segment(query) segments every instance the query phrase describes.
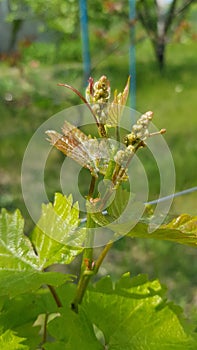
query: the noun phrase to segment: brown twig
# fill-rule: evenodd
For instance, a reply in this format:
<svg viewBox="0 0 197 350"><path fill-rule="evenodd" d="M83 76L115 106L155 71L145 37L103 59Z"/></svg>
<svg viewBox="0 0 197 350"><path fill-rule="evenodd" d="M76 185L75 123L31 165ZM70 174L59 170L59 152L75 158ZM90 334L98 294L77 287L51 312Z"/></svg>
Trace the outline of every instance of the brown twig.
<svg viewBox="0 0 197 350"><path fill-rule="evenodd" d="M63 306L61 301L58 295L57 296L57 292L56 292L54 287L50 285L47 285L55 301L57 306L60 307L62 307Z"/></svg>
<svg viewBox="0 0 197 350"><path fill-rule="evenodd" d="M94 112L90 105L86 99L78 90L71 86L67 84L61 83L59 83L56 85L65 87L71 90L79 96L82 101L86 104L92 114L94 118L98 128L100 127L100 125Z"/></svg>

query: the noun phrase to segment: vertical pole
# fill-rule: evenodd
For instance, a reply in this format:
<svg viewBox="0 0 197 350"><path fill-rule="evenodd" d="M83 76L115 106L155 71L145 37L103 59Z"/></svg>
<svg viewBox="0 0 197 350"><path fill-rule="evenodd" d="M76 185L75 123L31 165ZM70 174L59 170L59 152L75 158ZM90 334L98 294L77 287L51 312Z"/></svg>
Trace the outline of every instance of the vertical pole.
<svg viewBox="0 0 197 350"><path fill-rule="evenodd" d="M86 0L79 0L80 12L80 23L81 27L82 47L83 64L84 70L84 84L85 86L90 75L91 68L90 57L89 43L88 26L87 6Z"/></svg>
<svg viewBox="0 0 197 350"><path fill-rule="evenodd" d="M136 108L136 66L135 47L135 23L136 11L135 0L129 0L129 12L130 32L130 38L129 57L129 69L131 78L130 89L130 107L134 109Z"/></svg>

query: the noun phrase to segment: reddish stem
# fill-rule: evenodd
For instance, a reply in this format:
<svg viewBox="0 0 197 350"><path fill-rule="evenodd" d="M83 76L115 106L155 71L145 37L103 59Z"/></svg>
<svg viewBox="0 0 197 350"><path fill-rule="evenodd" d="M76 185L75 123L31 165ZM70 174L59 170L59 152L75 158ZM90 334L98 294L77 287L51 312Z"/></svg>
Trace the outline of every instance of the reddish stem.
<svg viewBox="0 0 197 350"><path fill-rule="evenodd" d="M55 301L57 306L60 307L62 307L62 303L53 286L49 285L47 285Z"/></svg>
<svg viewBox="0 0 197 350"><path fill-rule="evenodd" d="M93 116L96 122L97 126L98 127L99 127L99 123L93 110L90 105L86 99L78 90L71 86L67 84L59 83L58 82L58 86L63 86L71 90L79 96L82 101L86 104Z"/></svg>

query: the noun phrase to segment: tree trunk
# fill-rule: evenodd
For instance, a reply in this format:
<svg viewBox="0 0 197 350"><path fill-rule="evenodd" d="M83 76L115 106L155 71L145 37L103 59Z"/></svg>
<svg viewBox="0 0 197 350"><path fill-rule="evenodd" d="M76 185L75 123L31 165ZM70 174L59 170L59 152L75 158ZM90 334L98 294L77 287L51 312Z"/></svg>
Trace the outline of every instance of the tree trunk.
<svg viewBox="0 0 197 350"><path fill-rule="evenodd" d="M164 38L158 38L156 42L154 47L156 56L158 63L160 71L162 71L164 67L165 63L165 53L166 43Z"/></svg>
<svg viewBox="0 0 197 350"><path fill-rule="evenodd" d="M11 36L9 44L8 52L10 53L16 49L15 44L16 46L17 38L18 34L23 24L23 19L14 19L12 23L12 29Z"/></svg>

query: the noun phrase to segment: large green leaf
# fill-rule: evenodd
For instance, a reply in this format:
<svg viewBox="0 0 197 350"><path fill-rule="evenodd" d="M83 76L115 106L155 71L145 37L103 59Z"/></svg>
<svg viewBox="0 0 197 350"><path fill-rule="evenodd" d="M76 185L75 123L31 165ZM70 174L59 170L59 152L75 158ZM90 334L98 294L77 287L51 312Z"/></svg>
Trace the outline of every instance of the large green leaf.
<svg viewBox="0 0 197 350"><path fill-rule="evenodd" d="M147 238L153 238L162 240L166 240L195 247L197 247L197 216L191 216L186 214L182 214L167 224L162 225L153 232L149 233L148 229L148 225L145 223L139 223L126 235L130 237Z"/></svg>
<svg viewBox="0 0 197 350"><path fill-rule="evenodd" d="M3 209L0 216L0 278L1 282L0 289L0 295L7 295L13 296L30 290L34 290L38 288L43 284L59 285L69 279L71 276L58 273L48 272L41 272L42 267L30 241L23 233L24 221L19 211L17 209L12 215Z"/></svg>
<svg viewBox="0 0 197 350"><path fill-rule="evenodd" d="M32 241L38 254L39 264L43 269L55 263L60 263L69 264L82 250L82 246L85 235L85 229L78 229L79 217L79 212L78 205L73 203L72 196L66 197L59 193L56 193L54 202L54 206L50 203L42 206L42 214L40 219L32 234Z"/></svg>
<svg viewBox="0 0 197 350"><path fill-rule="evenodd" d="M51 294L47 288L45 289L41 289L38 291L30 293L27 293L23 295L19 295L11 299L8 296L4 301L4 303L0 312L0 328L6 329L10 328L16 331L19 327L20 328L25 324L31 323L33 324L36 320L39 314L47 313L52 312L57 312L57 306Z"/></svg>
<svg viewBox="0 0 197 350"><path fill-rule="evenodd" d="M7 330L6 332L0 335L0 348L3 350L27 350L30 348L27 346L20 343L25 340L24 338L20 338L17 336L16 336L14 332L10 330Z"/></svg>
<svg viewBox="0 0 197 350"><path fill-rule="evenodd" d="M0 269L13 270L17 271L20 270L30 271L35 270L39 270L39 261L36 255L29 239L24 235L23 231L24 225L24 221L18 209L12 214L10 214L3 208L0 217Z"/></svg>
<svg viewBox="0 0 197 350"><path fill-rule="evenodd" d="M152 282L147 281L146 277L142 276L131 279L127 273L114 287L110 278L105 278L96 284L96 287L91 290L87 291L82 307L84 308L88 317L97 327L103 334L104 342L105 347L110 350L114 349L125 350L137 350L141 349L146 350L186 350L195 350L197 347L197 340L193 333L183 321L180 314L180 309L166 303L163 294L165 292L157 280Z"/></svg>
<svg viewBox="0 0 197 350"><path fill-rule="evenodd" d="M49 350L63 350L61 349L72 350L76 349L85 350L102 350L103 348L99 341L97 339L94 332L93 327L90 321L85 314L82 309L79 314L74 313L70 308L66 308L61 310L61 316L56 318L48 324L48 329L50 333L57 341L52 344L49 343L45 344L44 349Z"/></svg>
<svg viewBox="0 0 197 350"><path fill-rule="evenodd" d="M56 304L51 294L47 288L45 288L33 293L28 293L21 295L19 295L11 299L7 297L4 301L0 314L0 329L6 332L6 329L10 329L15 332L19 337L26 338L24 343L28 345L31 350L37 349L38 344L42 342L41 324L37 321L35 326L35 322L38 318L40 314L46 314L57 313L58 309Z"/></svg>
<svg viewBox="0 0 197 350"><path fill-rule="evenodd" d="M38 289L41 286L45 284L56 286L60 285L68 281L71 281L73 276L56 272L41 272L36 270L28 271L24 271L19 268L19 270L12 270L10 271L5 269L0 271L0 279L1 283L0 288L0 295L8 295L12 297L22 293L22 294L31 291Z"/></svg>
<svg viewBox="0 0 197 350"><path fill-rule="evenodd" d="M128 237L132 237L165 240L187 245L197 247L197 216L191 216L187 214L183 214L177 217L168 223L159 226L154 229L155 225L151 223L151 217L148 216L143 218L135 225L132 224L135 223L135 215L140 213L139 212L143 209L140 204L141 203L135 202L131 203L131 207L129 207L129 210L125 209L124 215L122 215L122 211L124 206L125 201L127 200L128 194L126 191L120 189L118 193L117 192L117 197L109 207L107 210L107 215L100 213L93 213L92 216L93 220L100 226L107 226L118 235L122 236L127 235ZM134 226L132 229L128 228Z"/></svg>

